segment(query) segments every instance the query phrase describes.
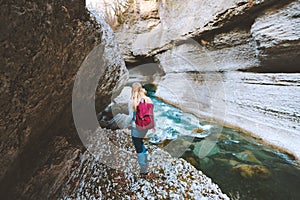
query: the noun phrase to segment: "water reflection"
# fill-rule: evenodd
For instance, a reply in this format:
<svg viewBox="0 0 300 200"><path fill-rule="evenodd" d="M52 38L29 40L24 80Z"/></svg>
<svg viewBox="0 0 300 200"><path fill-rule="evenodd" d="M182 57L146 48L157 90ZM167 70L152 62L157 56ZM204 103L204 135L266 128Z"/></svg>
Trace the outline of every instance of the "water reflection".
<svg viewBox="0 0 300 200"><path fill-rule="evenodd" d="M186 150L182 157L214 180L221 187L222 191L235 198L246 199L261 199L265 200L272 199L300 199L300 169L293 157L263 144L257 140L236 130L207 123L190 114L186 113L155 98L154 98L156 122L158 129L156 134L149 134L149 142L159 144L165 141L175 140L179 148L184 147ZM213 147L209 149L205 157L199 156L201 147L203 150L203 143L210 143L208 142L216 143ZM175 155L178 150L175 148L167 149L169 153Z"/></svg>

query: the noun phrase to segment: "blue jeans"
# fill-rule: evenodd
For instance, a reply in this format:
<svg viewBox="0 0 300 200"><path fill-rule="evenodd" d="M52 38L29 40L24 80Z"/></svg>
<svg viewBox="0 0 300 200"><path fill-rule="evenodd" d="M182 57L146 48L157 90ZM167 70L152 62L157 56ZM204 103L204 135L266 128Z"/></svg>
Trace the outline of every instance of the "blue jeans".
<svg viewBox="0 0 300 200"><path fill-rule="evenodd" d="M146 149L144 144L143 142L143 138L139 138L132 136L132 140L135 147L137 153L146 153Z"/></svg>

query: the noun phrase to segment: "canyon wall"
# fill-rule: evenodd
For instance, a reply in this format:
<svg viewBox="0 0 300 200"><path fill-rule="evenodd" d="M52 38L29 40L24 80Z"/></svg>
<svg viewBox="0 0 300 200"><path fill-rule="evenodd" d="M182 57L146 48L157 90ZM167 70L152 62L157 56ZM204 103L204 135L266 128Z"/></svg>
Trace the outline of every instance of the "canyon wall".
<svg viewBox="0 0 300 200"><path fill-rule="evenodd" d="M143 61L153 60L166 75L155 81L158 86L156 95L168 102L197 115L205 120L219 123L242 130L262 139L266 142L283 148L292 153L299 159L300 151L298 147L300 143L300 117L299 102L300 90L299 86L300 80L299 68L300 60L300 34L299 23L300 1L276 1L272 0L254 1L202 1L198 0L180 1L145 1L141 0L135 2L129 11L128 20L118 30L117 37L126 62L133 67Z"/></svg>
<svg viewBox="0 0 300 200"><path fill-rule="evenodd" d="M1 109L0 128L1 132L0 139L0 196L12 199L18 198L39 199L50 198L57 190L60 182L66 177L67 160L76 157L76 144L81 147L72 119L72 91L76 74L84 60L96 46L103 46L102 50L96 52L93 64L97 65L97 61L104 59L104 67L105 72L100 79L96 94L96 109L101 110L106 107L111 100L112 91L117 88L121 89L124 83L120 79L126 77L127 72L124 61L115 44L104 21L102 25L96 22L86 9L84 1L66 1L62 0L54 1L24 1L1 1L1 31L0 42L2 47L0 64L1 68L1 98L0 105Z"/></svg>

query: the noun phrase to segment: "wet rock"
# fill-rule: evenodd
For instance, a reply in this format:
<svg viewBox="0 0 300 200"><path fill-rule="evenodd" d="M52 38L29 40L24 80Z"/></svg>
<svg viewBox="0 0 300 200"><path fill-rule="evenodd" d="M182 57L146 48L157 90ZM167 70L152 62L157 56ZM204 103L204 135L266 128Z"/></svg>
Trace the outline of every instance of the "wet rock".
<svg viewBox="0 0 300 200"><path fill-rule="evenodd" d="M266 178L270 176L271 175L268 169L265 167L261 165L250 165L242 164L234 167L233 170L234 171L238 172L244 178Z"/></svg>
<svg viewBox="0 0 300 200"><path fill-rule="evenodd" d="M245 151L238 153L235 155L237 158L244 162L247 161L245 162L250 162L258 164L261 164L261 160L260 162L251 151L247 150L246 149Z"/></svg>
<svg viewBox="0 0 300 200"><path fill-rule="evenodd" d="M208 157L204 157L204 158L200 160L200 165L202 170L203 168L203 171L208 171L212 169L215 164L213 159L211 159Z"/></svg>
<svg viewBox="0 0 300 200"><path fill-rule="evenodd" d="M185 160L191 164L191 165L196 166L198 165L197 161L194 159L196 158L190 157L186 158Z"/></svg>
<svg viewBox="0 0 300 200"><path fill-rule="evenodd" d="M215 134L214 134L216 138L220 139L221 140L225 140L223 141L229 140L228 136L225 134L221 133L217 133Z"/></svg>
<svg viewBox="0 0 300 200"><path fill-rule="evenodd" d="M235 166L239 164L241 162L239 162L235 160L231 159L230 158L229 163L231 166Z"/></svg>
<svg viewBox="0 0 300 200"><path fill-rule="evenodd" d="M192 145L192 142L191 142L184 140L183 139L182 145L186 147L188 147Z"/></svg>
<svg viewBox="0 0 300 200"><path fill-rule="evenodd" d="M203 129L198 127L198 128L193 129L191 132L191 133L185 135L187 135L200 139L205 138L210 135L210 131L206 130Z"/></svg>
<svg viewBox="0 0 300 200"><path fill-rule="evenodd" d="M194 133L200 133L204 132L204 130L200 128L196 128L191 131Z"/></svg>
<svg viewBox="0 0 300 200"><path fill-rule="evenodd" d="M214 158L213 160L216 162L221 163L219 164L227 166L229 162L230 163L231 162L227 159L223 158Z"/></svg>

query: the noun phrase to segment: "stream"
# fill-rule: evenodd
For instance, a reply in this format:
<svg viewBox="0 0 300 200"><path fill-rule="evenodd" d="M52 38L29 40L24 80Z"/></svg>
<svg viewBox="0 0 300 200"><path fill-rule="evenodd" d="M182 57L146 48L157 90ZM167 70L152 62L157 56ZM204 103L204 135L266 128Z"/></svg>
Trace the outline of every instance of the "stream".
<svg viewBox="0 0 300 200"><path fill-rule="evenodd" d="M157 130L155 134L149 133L149 142L159 146L167 151L174 156L178 156L178 152L182 151L179 157L185 159L208 176L212 178L214 182L218 184L223 192L233 199L260 199L265 200L272 199L300 199L300 168L292 156L265 144L261 141L245 134L239 131L203 121L191 114L185 113L178 109L161 101L154 97L152 97L155 107L155 117ZM204 143L208 143L212 144L203 157L202 152ZM171 149L168 147L172 141ZM184 146L184 151L181 150Z"/></svg>

